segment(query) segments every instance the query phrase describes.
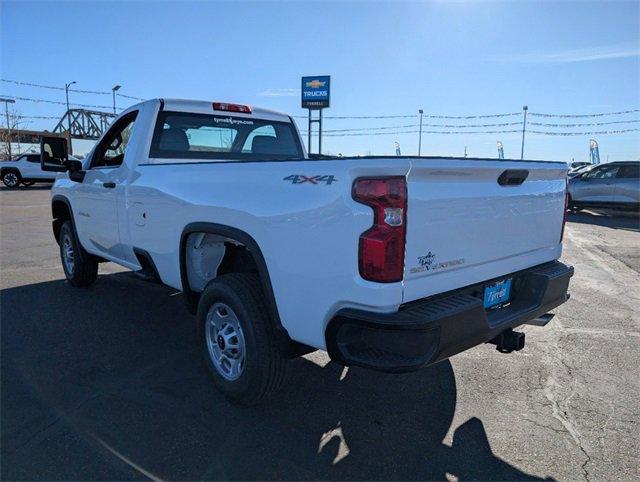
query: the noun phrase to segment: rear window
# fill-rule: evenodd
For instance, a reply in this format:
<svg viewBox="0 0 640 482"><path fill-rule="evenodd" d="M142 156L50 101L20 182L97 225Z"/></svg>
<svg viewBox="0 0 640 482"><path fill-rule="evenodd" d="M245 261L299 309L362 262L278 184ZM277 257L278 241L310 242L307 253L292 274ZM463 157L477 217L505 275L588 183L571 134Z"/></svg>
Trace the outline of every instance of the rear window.
<svg viewBox="0 0 640 482"><path fill-rule="evenodd" d="M166 111L159 114L155 128L150 151L151 163L161 163L165 159L171 159L171 162L223 161L234 160L261 160L294 159L303 157L302 150L295 130L292 123L230 116L175 112Z"/></svg>

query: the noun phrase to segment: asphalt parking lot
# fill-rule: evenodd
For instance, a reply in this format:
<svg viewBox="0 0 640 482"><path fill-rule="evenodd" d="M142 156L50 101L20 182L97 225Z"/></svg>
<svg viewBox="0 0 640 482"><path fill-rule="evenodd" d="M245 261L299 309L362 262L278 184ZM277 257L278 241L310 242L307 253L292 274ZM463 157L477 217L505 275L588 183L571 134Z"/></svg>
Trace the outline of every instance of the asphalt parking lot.
<svg viewBox="0 0 640 482"><path fill-rule="evenodd" d="M526 327L527 345L523 351L503 356L490 345L480 346L421 372L390 376L358 369L342 370L319 351L291 363L286 388L266 405L249 408L232 407L210 386L195 349L194 323L177 292L140 281L112 264L101 264L99 281L86 291L66 285L50 226L49 189L36 187L11 191L0 188L1 324L1 447L0 476L3 480L212 479L377 479L485 479L635 480L639 479L640 419L640 230L638 217L590 213L572 215L566 231L564 260L576 266L570 301L557 310L555 319L546 328Z"/></svg>

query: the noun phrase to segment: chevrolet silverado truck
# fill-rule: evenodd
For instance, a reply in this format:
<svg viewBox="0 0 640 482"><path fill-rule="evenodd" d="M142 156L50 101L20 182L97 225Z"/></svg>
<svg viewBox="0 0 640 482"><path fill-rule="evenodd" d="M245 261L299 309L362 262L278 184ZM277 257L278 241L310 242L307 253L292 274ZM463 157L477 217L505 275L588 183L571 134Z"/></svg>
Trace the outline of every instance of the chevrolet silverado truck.
<svg viewBox="0 0 640 482"><path fill-rule="evenodd" d="M54 138L42 139L42 167L59 173L52 190L53 233L59 245L62 266L69 285L85 288L96 281L99 262L111 261L137 272L142 277L180 290L196 319L201 353L214 383L230 400L252 404L273 392L283 381L287 360L317 349L326 350L333 362L398 373L430 365L482 343L494 343L502 353L522 349L525 335L512 329L524 324L546 325L553 315L548 312L565 302L573 268L560 262L566 207L566 164L553 162L431 157L315 157L307 155L294 120L288 115L244 105L214 102L154 99L129 107L113 123L82 162L67 159L65 142Z"/></svg>

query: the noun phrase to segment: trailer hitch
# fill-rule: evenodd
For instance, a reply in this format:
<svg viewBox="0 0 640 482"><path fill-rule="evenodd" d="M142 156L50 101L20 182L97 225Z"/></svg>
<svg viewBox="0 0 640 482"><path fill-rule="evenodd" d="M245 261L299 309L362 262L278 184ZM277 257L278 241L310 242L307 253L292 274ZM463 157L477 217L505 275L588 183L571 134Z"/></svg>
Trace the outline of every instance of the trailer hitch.
<svg viewBox="0 0 640 482"><path fill-rule="evenodd" d="M489 341L488 343L496 345L497 350L502 353L509 353L523 349L525 345L525 333L521 332L516 332L510 328L500 333L497 337L496 337Z"/></svg>

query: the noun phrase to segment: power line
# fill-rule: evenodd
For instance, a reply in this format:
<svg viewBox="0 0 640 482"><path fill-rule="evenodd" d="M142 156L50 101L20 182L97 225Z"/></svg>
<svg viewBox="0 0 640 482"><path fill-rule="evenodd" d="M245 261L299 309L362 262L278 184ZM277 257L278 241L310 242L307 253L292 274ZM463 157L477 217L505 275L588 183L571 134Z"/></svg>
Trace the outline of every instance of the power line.
<svg viewBox="0 0 640 482"><path fill-rule="evenodd" d="M619 134L631 132L640 131L640 128L631 128L627 129L608 131L603 131L581 132L556 132L534 131L528 131L526 132L539 135L558 136L585 136L604 135Z"/></svg>
<svg viewBox="0 0 640 482"><path fill-rule="evenodd" d="M65 102L58 101L54 101L43 99L32 98L15 96L7 96L9 97L18 100L37 103L46 103L51 104L62 105L66 106ZM75 103L69 103L72 105L80 107L112 109L112 106L98 105L85 104Z"/></svg>
<svg viewBox="0 0 640 482"><path fill-rule="evenodd" d="M469 128L502 127L518 125L521 125L521 122L513 122L509 123L479 124L458 125L444 124L435 124L423 123L423 126L429 127L448 128L456 128L465 129ZM345 132L368 131L383 130L418 127L418 124L409 124L407 125L399 125L376 127L350 128L342 129L333 129L323 130L323 132Z"/></svg>
<svg viewBox="0 0 640 482"><path fill-rule="evenodd" d="M45 116L25 115L17 115L13 117L17 117L27 119L60 119L60 116ZM0 116L6 117L6 113L0 113Z"/></svg>
<svg viewBox="0 0 640 482"><path fill-rule="evenodd" d="M116 93L116 96L125 98L137 100L142 101L147 100L142 98L141 98L124 94Z"/></svg>
<svg viewBox="0 0 640 482"><path fill-rule="evenodd" d="M512 116L521 115L520 111L515 113L490 114L484 115L469 115L461 116L437 115L423 114L423 117L427 118L442 119L453 119L464 120L486 118L492 118ZM403 118L417 118L418 114L410 114L408 115L383 115L361 116L324 116L325 119L380 119ZM293 116L299 118L306 119L308 116Z"/></svg>
<svg viewBox="0 0 640 482"><path fill-rule="evenodd" d="M631 132L640 131L640 128L627 129L607 131L577 132L559 132L537 131L527 131L527 133L538 135L559 136L583 136L619 134ZM461 135L490 134L521 133L520 129L512 130L476 131L428 131L422 130L423 134ZM395 135L402 134L415 134L420 132L417 130L408 130L406 131L382 132L346 133L334 133L325 135L328 137L342 137L365 136Z"/></svg>
<svg viewBox="0 0 640 482"><path fill-rule="evenodd" d="M620 115L640 112L640 109L629 110L623 111L602 113L590 114L559 114L537 113L529 113L530 116L545 117L570 118L600 117L605 116Z"/></svg>
<svg viewBox="0 0 640 482"><path fill-rule="evenodd" d="M636 123L640 122L640 120L621 120L617 121L602 122L590 123L563 124L541 123L533 122L529 122L530 125L540 126L561 128L570 127L598 126L605 125L617 124L632 123Z"/></svg>
<svg viewBox="0 0 640 482"><path fill-rule="evenodd" d="M53 86L33 83L29 82L18 81L6 79L0 79L0 81L17 85L56 90L65 91L64 87ZM69 92L79 93L83 94L102 95L111 95L114 94L110 91L99 91L91 90L73 89L69 89ZM117 92L116 96L124 98L132 99L137 100L146 100L141 98L129 95L123 94Z"/></svg>
<svg viewBox="0 0 640 482"><path fill-rule="evenodd" d="M430 131L422 130L423 134L432 134L455 135L485 134L492 134L511 133L522 132L518 129L514 130L481 131ZM397 135L398 134L414 134L420 132L417 130L410 130L408 131L384 132L349 133L339 133L327 134L327 137L336 137L359 136Z"/></svg>

